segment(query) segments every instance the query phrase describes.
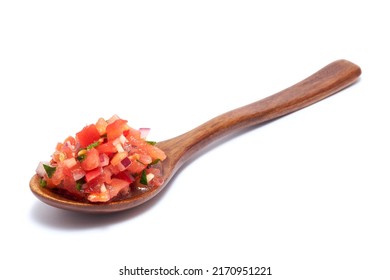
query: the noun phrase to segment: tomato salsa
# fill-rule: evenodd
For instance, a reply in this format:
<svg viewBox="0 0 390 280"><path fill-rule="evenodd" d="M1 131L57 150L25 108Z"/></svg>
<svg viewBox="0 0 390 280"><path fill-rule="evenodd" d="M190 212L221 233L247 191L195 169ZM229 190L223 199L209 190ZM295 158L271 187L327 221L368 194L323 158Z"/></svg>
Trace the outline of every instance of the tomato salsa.
<svg viewBox="0 0 390 280"><path fill-rule="evenodd" d="M135 129L129 126L127 121L115 115L107 120L101 118L94 124L87 125L74 136L69 136L62 143L58 143L54 152L49 162L40 162L36 171L40 178L40 186L54 191L75 200L82 201L86 200L94 203L111 201L131 194L132 192L160 186L163 182L160 164L167 157L162 150L155 146L155 142L147 141L146 137L149 131L147 128Z"/></svg>

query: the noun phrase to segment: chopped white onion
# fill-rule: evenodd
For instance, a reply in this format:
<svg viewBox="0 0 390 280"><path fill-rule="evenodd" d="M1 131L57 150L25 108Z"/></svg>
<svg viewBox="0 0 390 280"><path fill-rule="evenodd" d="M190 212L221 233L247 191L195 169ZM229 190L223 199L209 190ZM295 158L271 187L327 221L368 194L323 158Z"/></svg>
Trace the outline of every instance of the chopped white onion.
<svg viewBox="0 0 390 280"><path fill-rule="evenodd" d="M150 173L146 175L147 183L148 183L156 176L154 174Z"/></svg>
<svg viewBox="0 0 390 280"><path fill-rule="evenodd" d="M115 140L114 139L112 143L116 148L118 153L119 152L124 152L124 149L122 145L121 138L119 137L117 138Z"/></svg>
<svg viewBox="0 0 390 280"><path fill-rule="evenodd" d="M140 136L142 139L146 139L146 138L148 135L150 131L150 128L141 128L139 129L140 135Z"/></svg>
<svg viewBox="0 0 390 280"><path fill-rule="evenodd" d="M120 141L122 145L126 143L127 141L126 137L122 134L119 138L119 142Z"/></svg>
<svg viewBox="0 0 390 280"><path fill-rule="evenodd" d="M114 114L116 115L114 115L108 120L107 121L108 124L110 124L114 122L116 120L120 119L118 115Z"/></svg>
<svg viewBox="0 0 390 280"><path fill-rule="evenodd" d="M71 168L75 166L77 163L76 159L74 158L68 158L70 159L65 159L63 162L63 163L67 168Z"/></svg>
<svg viewBox="0 0 390 280"><path fill-rule="evenodd" d="M51 165L47 162L39 162L39 163L36 169L36 173L40 176L43 177L46 173L45 168L44 170L43 164L47 165Z"/></svg>
<svg viewBox="0 0 390 280"><path fill-rule="evenodd" d="M103 153L99 155L100 165L102 167L107 166L109 164L110 158L105 154Z"/></svg>
<svg viewBox="0 0 390 280"><path fill-rule="evenodd" d="M130 152L132 147L131 144L130 145L127 141L123 146L123 148L126 152Z"/></svg>
<svg viewBox="0 0 390 280"><path fill-rule="evenodd" d="M86 173L81 169L76 169L72 171L72 175L74 180L77 181L84 177Z"/></svg>
<svg viewBox="0 0 390 280"><path fill-rule="evenodd" d="M124 152L124 150L121 144L119 143L116 145L115 146L117 150L117 152Z"/></svg>
<svg viewBox="0 0 390 280"><path fill-rule="evenodd" d="M107 192L107 189L104 183L103 183L100 188L100 190L102 193Z"/></svg>

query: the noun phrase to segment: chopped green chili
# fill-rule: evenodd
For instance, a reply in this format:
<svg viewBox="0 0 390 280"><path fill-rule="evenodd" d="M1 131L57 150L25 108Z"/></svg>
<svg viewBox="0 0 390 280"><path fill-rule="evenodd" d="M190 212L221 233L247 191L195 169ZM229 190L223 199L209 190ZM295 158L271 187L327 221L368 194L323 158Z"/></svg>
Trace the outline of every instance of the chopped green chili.
<svg viewBox="0 0 390 280"><path fill-rule="evenodd" d="M48 166L50 165L43 164L43 166L49 178L53 178L52 177L56 170L56 167Z"/></svg>

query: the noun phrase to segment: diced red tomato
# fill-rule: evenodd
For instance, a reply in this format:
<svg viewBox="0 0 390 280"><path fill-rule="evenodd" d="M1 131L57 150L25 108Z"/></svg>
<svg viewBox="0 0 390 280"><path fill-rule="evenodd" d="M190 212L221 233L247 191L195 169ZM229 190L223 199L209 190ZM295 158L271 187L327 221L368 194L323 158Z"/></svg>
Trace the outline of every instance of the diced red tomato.
<svg viewBox="0 0 390 280"><path fill-rule="evenodd" d="M100 134L95 125L93 124L92 124L85 127L79 132L76 135L76 137L81 147L81 148L85 148L91 144L95 142L100 139Z"/></svg>
<svg viewBox="0 0 390 280"><path fill-rule="evenodd" d="M163 180L161 176L161 172L160 169L156 168L149 168L148 171L149 174L153 174L154 175L153 179L148 183L153 186L158 186L162 185L164 180Z"/></svg>
<svg viewBox="0 0 390 280"><path fill-rule="evenodd" d="M62 165L58 165L54 174L51 178L51 183L55 185L59 185L64 178L65 178L64 169Z"/></svg>
<svg viewBox="0 0 390 280"><path fill-rule="evenodd" d="M86 157L82 160L81 165L84 170L88 171L96 168L99 167L100 163L99 152L94 147L86 152Z"/></svg>
<svg viewBox="0 0 390 280"><path fill-rule="evenodd" d="M141 139L136 139L135 137L129 136L131 137L127 137L127 139L131 145L133 145L144 151L144 153L149 155L151 156L153 160L159 159L160 160L164 160L166 157L165 153L161 150L155 146L150 144L147 142Z"/></svg>
<svg viewBox="0 0 390 280"><path fill-rule="evenodd" d="M127 121L120 119L118 119L116 120L108 125L107 125L106 129L107 137L108 141L113 140L121 136L125 130L128 130Z"/></svg>
<svg viewBox="0 0 390 280"><path fill-rule="evenodd" d="M124 130L124 135L126 138L132 136L136 138L136 139L140 139L141 138L141 134L140 131L131 127L129 127L129 129L125 131Z"/></svg>
<svg viewBox="0 0 390 280"><path fill-rule="evenodd" d="M111 140L110 142L104 143L97 146L96 149L100 152L98 153L112 154L117 152L117 150L115 146L113 144Z"/></svg>
<svg viewBox="0 0 390 280"><path fill-rule="evenodd" d="M119 152L113 156L111 160L111 164L114 166L118 165L120 162L128 156L128 153L126 152Z"/></svg>
<svg viewBox="0 0 390 280"><path fill-rule="evenodd" d="M98 168L100 167L96 168L86 173L85 178L85 179L87 183L93 180L102 174L103 172L102 168Z"/></svg>
<svg viewBox="0 0 390 280"><path fill-rule="evenodd" d="M74 137L70 136L68 136L64 141L64 145L67 146L73 146L73 148L76 144L76 141Z"/></svg>
<svg viewBox="0 0 390 280"><path fill-rule="evenodd" d="M110 183L112 179L113 173L110 167L111 166L106 166L108 167L103 168L103 172L102 177L104 182L106 183Z"/></svg>
<svg viewBox="0 0 390 280"><path fill-rule="evenodd" d="M52 155L53 160L57 161L55 162L60 162L64 160L69 159L73 157L73 151L71 147L63 144L64 143L58 143L56 148L56 152Z"/></svg>
<svg viewBox="0 0 390 280"><path fill-rule="evenodd" d="M75 158L73 157L66 159L63 161L63 163L66 167L70 169L77 165L77 162Z"/></svg>
<svg viewBox="0 0 390 280"><path fill-rule="evenodd" d="M88 200L92 202L107 202L111 198L110 194L105 186L103 185L101 188L100 192L95 192L88 195Z"/></svg>
<svg viewBox="0 0 390 280"><path fill-rule="evenodd" d="M111 182L107 187L109 191L110 195L110 196L114 197L118 195L121 191L126 190L128 191L129 183L126 181L121 179L115 178L113 178Z"/></svg>
<svg viewBox="0 0 390 280"><path fill-rule="evenodd" d="M134 162L133 160L127 169L128 170L133 174L138 174L142 172L146 167L147 166L142 163L138 161L134 160Z"/></svg>
<svg viewBox="0 0 390 280"><path fill-rule="evenodd" d="M142 154L140 155L138 160L145 165L150 165L148 164L152 163L152 157L148 155L144 154Z"/></svg>
<svg viewBox="0 0 390 280"><path fill-rule="evenodd" d="M123 180L129 183L130 184L134 182L135 180L134 178L128 170L126 170L124 171L119 173L115 175L115 178Z"/></svg>
<svg viewBox="0 0 390 280"><path fill-rule="evenodd" d="M62 185L65 190L72 196L78 199L82 199L83 195L76 187L75 189L76 182L70 177L65 177Z"/></svg>
<svg viewBox="0 0 390 280"><path fill-rule="evenodd" d="M128 126L127 122L115 115L107 120L100 118L96 123L87 126L77 133L75 137L69 136L62 143L58 143L49 163L40 163L37 169L37 173L41 178L44 185L50 189L58 189L60 193L66 193L76 200L86 199L92 202L106 202L121 194L127 195L131 189L160 186L164 181L159 170L150 164L157 159L162 160L166 158L165 153L142 138L140 131ZM141 180L141 174L146 174L147 178L146 185L144 179Z"/></svg>

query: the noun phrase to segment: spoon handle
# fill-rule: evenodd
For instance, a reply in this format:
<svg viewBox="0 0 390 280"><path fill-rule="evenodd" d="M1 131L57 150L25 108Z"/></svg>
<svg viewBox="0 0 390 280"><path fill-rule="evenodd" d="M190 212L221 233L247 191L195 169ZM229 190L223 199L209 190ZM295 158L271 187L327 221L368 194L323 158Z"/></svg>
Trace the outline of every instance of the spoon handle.
<svg viewBox="0 0 390 280"><path fill-rule="evenodd" d="M177 163L178 167L188 159L195 153L221 138L245 128L263 123L285 115L303 108L321 100L345 88L357 80L361 73L360 67L346 60L338 60L331 63L312 75L298 83L288 88L266 98L261 100L225 113L214 118L186 133L166 141L161 142L160 147L170 149L171 159Z"/></svg>

